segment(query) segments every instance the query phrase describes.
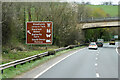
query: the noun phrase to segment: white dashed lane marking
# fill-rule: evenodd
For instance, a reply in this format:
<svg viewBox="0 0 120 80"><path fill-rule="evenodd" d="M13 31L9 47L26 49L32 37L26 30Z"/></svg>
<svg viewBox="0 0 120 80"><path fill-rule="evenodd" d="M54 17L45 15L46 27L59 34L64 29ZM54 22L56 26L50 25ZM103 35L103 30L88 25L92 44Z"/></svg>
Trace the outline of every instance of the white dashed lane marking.
<svg viewBox="0 0 120 80"><path fill-rule="evenodd" d="M98 60L98 58L95 59Z"/></svg>
<svg viewBox="0 0 120 80"><path fill-rule="evenodd" d="M97 59L98 61L99 50L96 54L96 59L95 57L96 62L95 65L96 73L96 77L99 78L100 76L98 72L98 66Z"/></svg>
<svg viewBox="0 0 120 80"><path fill-rule="evenodd" d="M99 78L100 77L99 73L96 73L96 77Z"/></svg>
<svg viewBox="0 0 120 80"><path fill-rule="evenodd" d="M98 66L97 62L96 64L95 62L95 66Z"/></svg>

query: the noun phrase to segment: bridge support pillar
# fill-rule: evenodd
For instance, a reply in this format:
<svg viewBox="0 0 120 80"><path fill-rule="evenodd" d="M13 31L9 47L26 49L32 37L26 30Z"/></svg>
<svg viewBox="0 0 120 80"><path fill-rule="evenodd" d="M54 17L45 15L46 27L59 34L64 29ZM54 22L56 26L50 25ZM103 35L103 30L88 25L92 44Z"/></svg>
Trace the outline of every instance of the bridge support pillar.
<svg viewBox="0 0 120 80"><path fill-rule="evenodd" d="M85 41L85 31L81 29L80 34L80 39L82 42L83 44Z"/></svg>

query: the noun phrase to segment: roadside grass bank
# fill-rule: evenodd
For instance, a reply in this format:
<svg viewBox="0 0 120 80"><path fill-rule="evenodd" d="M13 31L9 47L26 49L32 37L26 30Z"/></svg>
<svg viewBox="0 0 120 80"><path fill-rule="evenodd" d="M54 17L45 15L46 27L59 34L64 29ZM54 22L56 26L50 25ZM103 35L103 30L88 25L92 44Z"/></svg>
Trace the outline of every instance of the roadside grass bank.
<svg viewBox="0 0 120 80"><path fill-rule="evenodd" d="M62 51L58 52L54 55L50 55L50 56L43 57L34 61L31 61L31 63L27 62L25 64L21 65L17 65L16 68L12 67L9 68L4 70L4 73L2 74L2 78L13 78L17 76L30 70L41 64L42 64L48 61L49 60L61 55L61 54L65 54L63 53L67 52L78 49L85 47L86 46L80 46L82 47L77 47L75 48Z"/></svg>
<svg viewBox="0 0 120 80"><path fill-rule="evenodd" d="M87 6L92 8L95 9L99 8L105 11L109 16L113 17L117 17L118 15L118 8L120 8L116 5L87 5Z"/></svg>
<svg viewBox="0 0 120 80"><path fill-rule="evenodd" d="M2 63L0 63L0 64L4 64L9 62L21 59L35 55L45 52L51 50L57 49L59 47L55 46L49 46L46 50L46 47L44 47L44 49L35 50L27 51L20 51L7 53L2 53Z"/></svg>

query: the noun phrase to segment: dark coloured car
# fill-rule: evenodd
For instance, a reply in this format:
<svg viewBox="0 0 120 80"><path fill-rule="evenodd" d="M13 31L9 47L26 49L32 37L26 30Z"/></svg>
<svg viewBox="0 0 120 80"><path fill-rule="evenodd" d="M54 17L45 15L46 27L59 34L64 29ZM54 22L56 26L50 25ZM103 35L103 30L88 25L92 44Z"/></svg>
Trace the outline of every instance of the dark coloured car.
<svg viewBox="0 0 120 80"><path fill-rule="evenodd" d="M96 42L97 46L99 47L103 47L103 43L101 42Z"/></svg>

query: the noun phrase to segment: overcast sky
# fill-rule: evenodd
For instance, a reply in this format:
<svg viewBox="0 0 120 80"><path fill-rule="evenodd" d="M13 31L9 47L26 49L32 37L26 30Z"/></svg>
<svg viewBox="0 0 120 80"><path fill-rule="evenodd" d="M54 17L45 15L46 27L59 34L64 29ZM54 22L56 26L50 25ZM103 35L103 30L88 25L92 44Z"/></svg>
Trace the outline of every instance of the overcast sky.
<svg viewBox="0 0 120 80"><path fill-rule="evenodd" d="M101 4L103 2L109 2L110 1L114 4L118 4L118 3L120 0L62 0L60 1L64 1L73 2L71 1L78 2L90 2L92 4L96 4L94 5Z"/></svg>

